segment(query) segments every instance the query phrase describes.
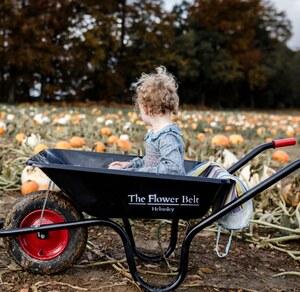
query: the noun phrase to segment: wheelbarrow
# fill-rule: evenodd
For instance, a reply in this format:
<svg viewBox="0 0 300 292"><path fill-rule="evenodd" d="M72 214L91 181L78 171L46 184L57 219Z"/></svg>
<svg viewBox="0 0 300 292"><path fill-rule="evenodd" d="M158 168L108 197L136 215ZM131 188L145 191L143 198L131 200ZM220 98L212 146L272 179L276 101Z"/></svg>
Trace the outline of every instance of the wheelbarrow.
<svg viewBox="0 0 300 292"><path fill-rule="evenodd" d="M86 246L88 226L100 225L112 228L121 238L130 272L134 280L147 291L168 291L177 288L183 281L187 273L188 267L190 245L195 235L233 210L299 168L300 164L300 159L289 164L239 197L224 206L221 203L231 187L232 181L228 179L219 179L204 177L198 177L132 172L106 168L111 161L128 161L136 156L104 153L72 150L47 149L27 160L27 165L38 167L60 188L62 192L39 191L20 197L12 206L7 215L3 227L0 231L0 237L4 237L4 242L9 254L16 263L29 272L43 274L53 274L62 272L72 266L82 254ZM178 224L180 219L184 220L199 219L198 223L188 228L185 234L181 247L180 262L177 275L170 283L164 286L158 287L149 284L142 279L137 269L135 257L148 261L157 261L170 256L177 246ZM136 245L130 223L128 218L171 219L171 228L168 246L162 254L151 255L143 253ZM265 143L252 150L244 157L227 170L232 174L265 149L296 145L296 139L289 138ZM185 166L187 173L200 163L199 162L185 160ZM117 223L115 219L109 218L121 218L123 223ZM88 214L90 218L85 218L83 213Z"/></svg>

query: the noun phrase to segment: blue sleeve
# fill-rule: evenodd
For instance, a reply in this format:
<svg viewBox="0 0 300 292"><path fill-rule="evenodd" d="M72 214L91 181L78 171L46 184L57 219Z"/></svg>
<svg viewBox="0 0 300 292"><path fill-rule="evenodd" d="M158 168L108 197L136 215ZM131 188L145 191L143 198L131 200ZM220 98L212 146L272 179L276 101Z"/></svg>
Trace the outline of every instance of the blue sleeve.
<svg viewBox="0 0 300 292"><path fill-rule="evenodd" d="M129 171L136 171L140 168L143 167L144 163L144 159L139 157L137 157L135 158L130 161L132 165L128 167L124 168L124 170Z"/></svg>
<svg viewBox="0 0 300 292"><path fill-rule="evenodd" d="M144 164L144 162L143 158L137 157L130 161L132 164L131 168L139 168L143 166Z"/></svg>

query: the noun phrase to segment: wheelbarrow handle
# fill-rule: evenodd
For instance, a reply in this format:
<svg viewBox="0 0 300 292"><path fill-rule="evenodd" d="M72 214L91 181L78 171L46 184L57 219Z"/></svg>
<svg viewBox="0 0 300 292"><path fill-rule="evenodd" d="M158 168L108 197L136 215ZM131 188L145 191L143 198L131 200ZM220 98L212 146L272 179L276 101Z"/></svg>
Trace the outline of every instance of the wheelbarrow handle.
<svg viewBox="0 0 300 292"><path fill-rule="evenodd" d="M273 140L274 145L274 149L275 148L290 146L295 145L297 142L298 141L294 138L285 138L287 139Z"/></svg>
<svg viewBox="0 0 300 292"><path fill-rule="evenodd" d="M272 140L272 142L269 142L262 144L251 151L245 156L240 160L229 168L226 170L231 174L232 174L243 166L254 157L261 153L263 151L267 149L274 148L289 146L297 144L296 143L296 139L294 138L285 138L287 139Z"/></svg>

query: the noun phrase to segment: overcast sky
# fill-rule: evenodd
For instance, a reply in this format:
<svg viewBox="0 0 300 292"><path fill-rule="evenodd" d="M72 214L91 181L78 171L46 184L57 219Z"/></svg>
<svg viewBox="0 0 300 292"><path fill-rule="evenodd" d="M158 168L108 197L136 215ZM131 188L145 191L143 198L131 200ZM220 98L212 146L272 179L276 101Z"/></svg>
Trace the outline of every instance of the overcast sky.
<svg viewBox="0 0 300 292"><path fill-rule="evenodd" d="M296 50L300 50L300 0L270 0L271 3L273 3L278 12L284 11L286 14L287 18L291 21L292 25L292 31L293 35L287 44L291 49ZM167 9L170 9L173 5L181 2L183 0L164 0L166 4Z"/></svg>

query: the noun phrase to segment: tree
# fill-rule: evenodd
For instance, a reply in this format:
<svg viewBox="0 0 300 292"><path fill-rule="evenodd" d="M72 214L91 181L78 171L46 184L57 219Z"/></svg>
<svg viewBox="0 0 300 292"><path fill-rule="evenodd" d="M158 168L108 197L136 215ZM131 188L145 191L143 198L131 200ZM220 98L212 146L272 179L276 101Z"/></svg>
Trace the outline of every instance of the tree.
<svg viewBox="0 0 300 292"><path fill-rule="evenodd" d="M6 25L7 34L6 41L6 51L4 56L4 60L8 77L7 81L10 87L9 101L12 102L16 101L16 92L20 100L31 97L30 91L38 81L41 86L41 92L40 97L42 100L46 98L53 98L55 92L67 90L67 86L63 81L60 68L67 66L68 61L71 57L66 47L67 40L69 33L70 22L73 9L72 7L73 1L44 1L38 0L34 1L7 1L7 11L8 13Z"/></svg>
<svg viewBox="0 0 300 292"><path fill-rule="evenodd" d="M291 106L294 107L299 108L300 106L300 74L299 76L300 68L300 51L296 51L298 52L295 52L291 62L291 71L289 76L291 77L292 95L292 102Z"/></svg>
<svg viewBox="0 0 300 292"><path fill-rule="evenodd" d="M175 53L173 49L174 37L174 24L175 18L173 14L166 13L163 8L163 4L161 0L143 0L139 1L133 1L127 11L125 25L125 50L122 60L120 64L123 68L122 72L123 76L127 76L125 84L129 88L132 84L142 72L146 72L153 71L156 66L163 65L170 67L174 67Z"/></svg>
<svg viewBox="0 0 300 292"><path fill-rule="evenodd" d="M188 29L178 39L179 54L183 60L187 58L190 62L189 54L193 51L193 56L198 62L198 67L193 69L198 73L195 86L199 88L198 92L202 92L197 100L203 103L203 96L206 96L206 103L232 106L236 104L255 107L258 96L253 94L267 86L269 70L263 60L272 49L268 44L281 43L287 40L290 34L290 26L283 14L275 14L273 8L259 0L240 1L236 0L197 0L190 6L188 14ZM179 49L184 45L190 44L189 52ZM275 27L281 27L280 32L276 33ZM188 64L195 65L196 63L185 62L184 65ZM193 101L197 101L196 97L192 97Z"/></svg>

